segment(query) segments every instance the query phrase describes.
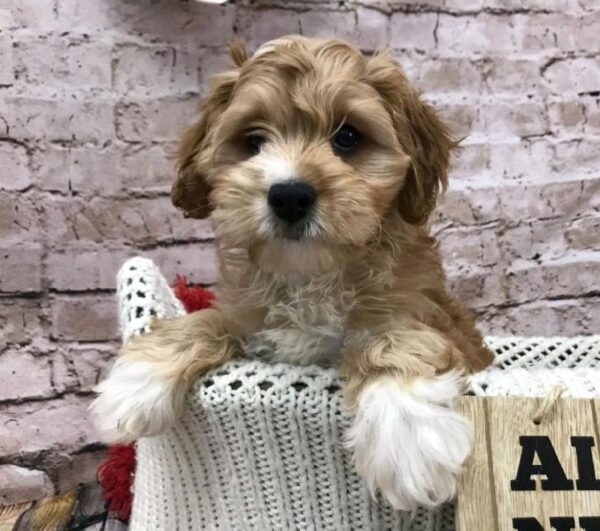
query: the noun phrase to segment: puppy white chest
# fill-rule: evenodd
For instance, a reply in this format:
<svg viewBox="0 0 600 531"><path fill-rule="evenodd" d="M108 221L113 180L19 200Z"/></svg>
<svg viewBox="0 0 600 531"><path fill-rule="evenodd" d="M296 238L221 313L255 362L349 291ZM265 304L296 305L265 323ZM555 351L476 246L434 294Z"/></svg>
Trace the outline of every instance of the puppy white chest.
<svg viewBox="0 0 600 531"><path fill-rule="evenodd" d="M285 362L302 365L316 364L326 366L336 365L339 361L339 355L343 340L347 316L353 304L354 295L342 289L340 283L334 278L306 283L290 281L281 286L276 299L268 306L263 328L247 339L246 350L248 355L274 362Z"/></svg>

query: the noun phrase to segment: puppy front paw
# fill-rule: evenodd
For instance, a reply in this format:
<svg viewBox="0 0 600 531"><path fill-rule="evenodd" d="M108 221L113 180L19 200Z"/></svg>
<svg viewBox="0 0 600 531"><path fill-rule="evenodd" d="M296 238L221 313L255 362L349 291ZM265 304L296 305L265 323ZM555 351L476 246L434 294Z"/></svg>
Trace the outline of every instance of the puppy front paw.
<svg viewBox="0 0 600 531"><path fill-rule="evenodd" d="M347 435L347 445L353 450L355 466L367 483L373 495L377 490L395 509L413 511L419 506L433 508L451 499L456 495L458 474L471 449L472 443L472 430L470 424L461 416L451 409L453 400L460 392L460 377L453 373L449 373L433 379L420 379L405 385L393 378L382 378L372 383L361 392L354 422Z"/></svg>
<svg viewBox="0 0 600 531"><path fill-rule="evenodd" d="M159 434L175 423L178 411L177 404L177 384L160 372L158 364L123 357L118 359L108 378L99 384L95 389L99 394L90 407L95 418L95 424L104 441L109 443L133 441L141 437Z"/></svg>

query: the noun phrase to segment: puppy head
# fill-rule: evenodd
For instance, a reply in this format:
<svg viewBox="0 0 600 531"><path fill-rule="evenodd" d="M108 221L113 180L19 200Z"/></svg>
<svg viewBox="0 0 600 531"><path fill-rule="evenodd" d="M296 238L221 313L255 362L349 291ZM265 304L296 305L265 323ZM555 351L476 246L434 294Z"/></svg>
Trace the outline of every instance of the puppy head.
<svg viewBox="0 0 600 531"><path fill-rule="evenodd" d="M446 186L449 155L453 145L446 128L427 104L423 103L394 60L386 53L368 58L342 41L313 39L291 36L269 42L249 58L240 43L233 43L231 52L236 68L215 77L209 94L201 106L201 119L185 133L179 149L179 175L172 192L173 203L194 218L212 217L222 247L245 248L260 268L282 272L324 270L340 264L346 256L378 236L388 219L402 219L404 223L419 224L425 222L434 206L439 188Z"/></svg>

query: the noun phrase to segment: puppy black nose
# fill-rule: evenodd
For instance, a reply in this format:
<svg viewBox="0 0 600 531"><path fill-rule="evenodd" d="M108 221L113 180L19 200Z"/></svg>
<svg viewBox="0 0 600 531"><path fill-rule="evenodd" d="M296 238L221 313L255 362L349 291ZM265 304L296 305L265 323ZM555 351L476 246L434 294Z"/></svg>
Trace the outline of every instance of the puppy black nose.
<svg viewBox="0 0 600 531"><path fill-rule="evenodd" d="M272 185L269 189L268 194L268 202L271 208L277 217L289 223L293 223L306 217L317 198L317 193L314 187L309 184L297 181L286 183L280 183Z"/></svg>

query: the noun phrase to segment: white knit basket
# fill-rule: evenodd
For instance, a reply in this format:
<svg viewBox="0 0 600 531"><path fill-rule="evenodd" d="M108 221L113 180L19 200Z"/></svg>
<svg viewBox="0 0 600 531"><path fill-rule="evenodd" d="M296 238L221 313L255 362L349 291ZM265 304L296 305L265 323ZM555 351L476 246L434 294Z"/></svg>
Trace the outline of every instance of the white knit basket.
<svg viewBox="0 0 600 531"><path fill-rule="evenodd" d="M363 530L395 529L417 531L445 531L454 529L454 506L450 503L437 511L418 510L414 515L393 511L384 501L372 499L351 463L351 455L342 447L343 435L351 420L343 411L340 392L341 382L334 370L278 364L274 365L246 359L227 363L196 382L189 396L187 410L177 426L164 435L140 440L137 445L137 462L131 530L272 530ZM600 396L600 336L581 336L569 338L487 338L487 344L498 355L494 366L471 379L471 393L478 395L544 395L559 383L565 387L565 396ZM171 317L183 314L184 310L155 265L148 259L134 258L125 263L118 276L120 319L124 341L134 334L147 332L151 317Z"/></svg>

